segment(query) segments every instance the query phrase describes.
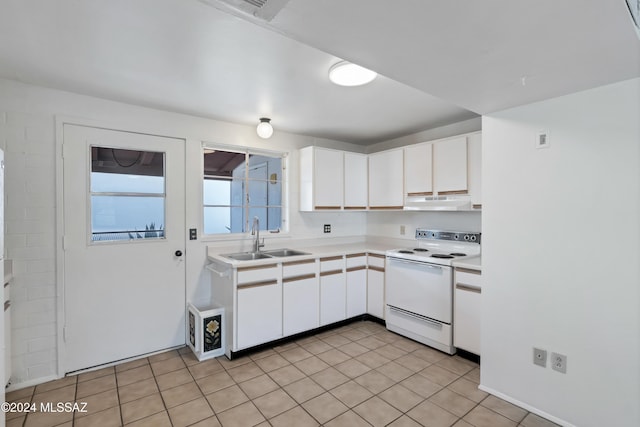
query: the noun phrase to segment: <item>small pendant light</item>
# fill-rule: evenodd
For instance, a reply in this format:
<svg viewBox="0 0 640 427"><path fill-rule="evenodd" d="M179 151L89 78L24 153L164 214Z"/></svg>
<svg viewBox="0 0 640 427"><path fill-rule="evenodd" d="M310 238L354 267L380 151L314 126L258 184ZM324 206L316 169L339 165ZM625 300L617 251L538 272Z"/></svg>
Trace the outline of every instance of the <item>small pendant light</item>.
<svg viewBox="0 0 640 427"><path fill-rule="evenodd" d="M267 118L260 118L260 121L256 129L257 134L260 138L267 139L271 137L273 133L273 128L270 122L271 119Z"/></svg>

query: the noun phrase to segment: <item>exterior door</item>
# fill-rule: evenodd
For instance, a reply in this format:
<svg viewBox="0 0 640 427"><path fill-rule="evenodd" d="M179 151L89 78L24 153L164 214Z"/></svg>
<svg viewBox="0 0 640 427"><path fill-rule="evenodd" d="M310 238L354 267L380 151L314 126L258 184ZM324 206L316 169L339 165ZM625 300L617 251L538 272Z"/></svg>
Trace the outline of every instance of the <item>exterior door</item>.
<svg viewBox="0 0 640 427"><path fill-rule="evenodd" d="M63 152L64 230L64 372L71 372L176 346L185 343L185 265L184 261L185 223L184 140L65 124Z"/></svg>

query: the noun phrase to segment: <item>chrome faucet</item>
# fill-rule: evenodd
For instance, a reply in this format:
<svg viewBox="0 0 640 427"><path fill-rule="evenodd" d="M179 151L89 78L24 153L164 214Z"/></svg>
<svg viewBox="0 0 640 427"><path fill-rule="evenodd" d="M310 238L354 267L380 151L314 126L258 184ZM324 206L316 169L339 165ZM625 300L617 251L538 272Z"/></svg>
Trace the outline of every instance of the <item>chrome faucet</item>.
<svg viewBox="0 0 640 427"><path fill-rule="evenodd" d="M260 247L264 247L264 243L260 244L259 231L259 220L258 216L253 217L253 222L251 231L251 235L254 236L253 247L253 252L256 253L260 252Z"/></svg>

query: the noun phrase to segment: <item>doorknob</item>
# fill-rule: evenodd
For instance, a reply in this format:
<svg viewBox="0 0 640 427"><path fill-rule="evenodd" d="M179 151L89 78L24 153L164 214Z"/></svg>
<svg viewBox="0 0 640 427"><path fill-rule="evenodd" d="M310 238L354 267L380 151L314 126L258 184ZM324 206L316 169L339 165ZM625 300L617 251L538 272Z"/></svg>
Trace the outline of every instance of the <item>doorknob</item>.
<svg viewBox="0 0 640 427"><path fill-rule="evenodd" d="M182 251L178 250L175 252L175 256L177 257L181 257L183 255Z"/></svg>

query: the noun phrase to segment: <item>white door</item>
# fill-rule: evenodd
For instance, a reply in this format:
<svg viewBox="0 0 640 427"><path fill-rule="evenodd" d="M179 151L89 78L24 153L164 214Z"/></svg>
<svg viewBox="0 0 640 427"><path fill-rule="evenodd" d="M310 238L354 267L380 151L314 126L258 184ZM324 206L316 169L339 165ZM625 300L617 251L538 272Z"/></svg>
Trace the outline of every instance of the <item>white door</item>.
<svg viewBox="0 0 640 427"><path fill-rule="evenodd" d="M185 343L185 268L184 263L185 227L184 140L65 124L63 153L64 159L63 183L64 199L64 306L65 328L64 370L70 372L180 345Z"/></svg>

